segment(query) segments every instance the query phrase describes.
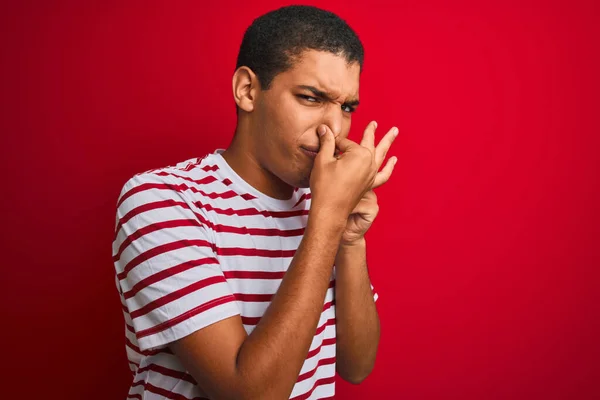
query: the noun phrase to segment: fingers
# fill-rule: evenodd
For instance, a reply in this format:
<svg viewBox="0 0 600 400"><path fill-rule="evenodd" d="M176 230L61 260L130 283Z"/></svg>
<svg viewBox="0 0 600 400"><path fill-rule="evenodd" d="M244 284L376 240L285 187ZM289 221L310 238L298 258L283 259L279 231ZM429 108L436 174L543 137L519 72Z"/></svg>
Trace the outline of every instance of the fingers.
<svg viewBox="0 0 600 400"><path fill-rule="evenodd" d="M349 151L354 147L359 146L367 148L373 153L377 169L380 168L392 144L396 138L399 132L397 127L391 128L381 140L378 145L374 148L375 136L375 132L377 128L377 121L371 121L367 126L364 132L360 145L341 135L335 136L328 126L324 124L318 127L318 131L321 141L330 137L334 138L334 149L330 151L328 146L326 153L328 155L336 155L340 152L344 153ZM321 136L321 131L325 132L325 134Z"/></svg>
<svg viewBox="0 0 600 400"><path fill-rule="evenodd" d="M393 171L395 165L397 161L397 157L391 157L386 164L382 170L376 174L373 185L372 186L372 190L382 185L388 181Z"/></svg>
<svg viewBox="0 0 600 400"><path fill-rule="evenodd" d="M387 153L398 134L398 128L392 127L381 140L375 149L375 159L377 167L379 168L383 162L385 158Z"/></svg>
<svg viewBox="0 0 600 400"><path fill-rule="evenodd" d="M318 155L321 158L325 157L328 159L333 158L336 150L336 141L334 137L333 133L326 125L322 125L318 127L317 132L319 136L320 144Z"/></svg>
<svg viewBox="0 0 600 400"><path fill-rule="evenodd" d="M335 139L335 143L337 147L341 152L345 153L352 149L354 147L359 146L358 144L354 142L349 139L345 138L340 135L338 135Z"/></svg>
<svg viewBox="0 0 600 400"><path fill-rule="evenodd" d="M374 191L370 190L370 191L366 192L362 199L360 200L352 211L351 214L371 215L373 218L377 215L379 208L377 201L377 197Z"/></svg>
<svg viewBox="0 0 600 400"><path fill-rule="evenodd" d="M342 135L335 136L331 130L327 125L323 124L318 127L317 132L319 136L321 143L319 154L323 152L327 157L332 156L337 156L341 152L345 153L354 147L359 146L358 144L348 139L341 136Z"/></svg>
<svg viewBox="0 0 600 400"><path fill-rule="evenodd" d="M374 150L375 134L375 133L377 126L377 122L375 121L371 121L367 126L364 132L360 145L369 148L370 150Z"/></svg>

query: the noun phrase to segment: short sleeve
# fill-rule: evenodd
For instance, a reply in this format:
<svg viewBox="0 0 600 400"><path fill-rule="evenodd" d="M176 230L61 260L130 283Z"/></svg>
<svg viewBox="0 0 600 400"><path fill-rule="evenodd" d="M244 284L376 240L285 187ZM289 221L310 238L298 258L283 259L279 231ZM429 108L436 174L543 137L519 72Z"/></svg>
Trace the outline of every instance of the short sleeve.
<svg viewBox="0 0 600 400"><path fill-rule="evenodd" d="M184 188L168 178L168 173L162 176L150 172L134 176L124 186L117 205L117 223L113 249L113 257L120 293L130 316L134 331L141 350L164 346L211 324L240 313L238 306L213 251L214 242L210 224L183 192Z"/></svg>

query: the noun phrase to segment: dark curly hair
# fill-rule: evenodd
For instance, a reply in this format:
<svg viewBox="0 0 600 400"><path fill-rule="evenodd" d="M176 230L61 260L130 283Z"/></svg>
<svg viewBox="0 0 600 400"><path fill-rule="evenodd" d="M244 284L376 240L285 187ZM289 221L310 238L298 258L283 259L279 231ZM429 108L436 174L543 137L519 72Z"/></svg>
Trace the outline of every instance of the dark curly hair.
<svg viewBox="0 0 600 400"><path fill-rule="evenodd" d="M306 50L316 50L325 51L345 57L348 63L358 62L362 71L364 55L364 49L357 35L344 20L333 13L315 7L295 5L277 9L255 19L245 32L240 48L235 69L246 65L256 74L263 90L267 90L270 86L274 77L292 67L294 58Z"/></svg>

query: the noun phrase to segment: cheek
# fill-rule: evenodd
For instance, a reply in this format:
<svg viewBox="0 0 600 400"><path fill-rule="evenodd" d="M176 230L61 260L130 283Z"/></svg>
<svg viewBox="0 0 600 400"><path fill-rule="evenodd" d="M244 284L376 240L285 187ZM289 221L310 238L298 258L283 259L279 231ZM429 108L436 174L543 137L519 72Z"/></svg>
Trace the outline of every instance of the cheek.
<svg viewBox="0 0 600 400"><path fill-rule="evenodd" d="M351 126L351 122L349 118L343 121L341 130L340 135L343 138L348 138L350 131Z"/></svg>
<svg viewBox="0 0 600 400"><path fill-rule="evenodd" d="M320 119L318 115L311 110L301 109L293 109L286 117L285 122L285 128L286 142L290 145L297 147L302 144L314 144L318 139L316 132Z"/></svg>

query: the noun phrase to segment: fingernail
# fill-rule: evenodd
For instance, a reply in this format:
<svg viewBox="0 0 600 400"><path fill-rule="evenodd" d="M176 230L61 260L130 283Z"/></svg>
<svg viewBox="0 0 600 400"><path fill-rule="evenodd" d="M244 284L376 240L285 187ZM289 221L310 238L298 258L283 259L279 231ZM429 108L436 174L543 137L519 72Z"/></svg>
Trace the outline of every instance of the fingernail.
<svg viewBox="0 0 600 400"><path fill-rule="evenodd" d="M397 127L394 127L393 130L393 135L396 136L398 135L399 131Z"/></svg>
<svg viewBox="0 0 600 400"><path fill-rule="evenodd" d="M374 128L378 128L376 127L378 126L376 121L373 121Z"/></svg>
<svg viewBox="0 0 600 400"><path fill-rule="evenodd" d="M317 131L319 135L319 136L323 136L326 132L326 128L322 125L320 126L319 126Z"/></svg>

